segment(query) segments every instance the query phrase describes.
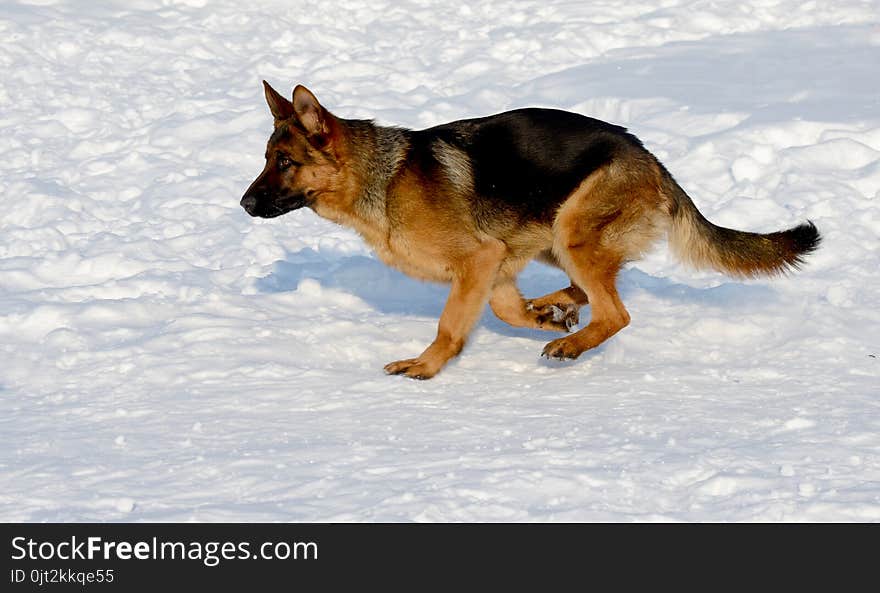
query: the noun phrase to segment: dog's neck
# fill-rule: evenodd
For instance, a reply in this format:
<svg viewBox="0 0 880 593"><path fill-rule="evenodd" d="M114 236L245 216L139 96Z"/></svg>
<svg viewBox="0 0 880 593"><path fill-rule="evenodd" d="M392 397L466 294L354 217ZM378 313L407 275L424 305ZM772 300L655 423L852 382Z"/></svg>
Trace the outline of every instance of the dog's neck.
<svg viewBox="0 0 880 593"><path fill-rule="evenodd" d="M390 182L397 173L405 159L409 144L407 130L401 128L376 126L372 121L356 120L348 120L350 146L361 182L359 196L355 206L359 214L365 218L377 221L385 219L387 190Z"/></svg>

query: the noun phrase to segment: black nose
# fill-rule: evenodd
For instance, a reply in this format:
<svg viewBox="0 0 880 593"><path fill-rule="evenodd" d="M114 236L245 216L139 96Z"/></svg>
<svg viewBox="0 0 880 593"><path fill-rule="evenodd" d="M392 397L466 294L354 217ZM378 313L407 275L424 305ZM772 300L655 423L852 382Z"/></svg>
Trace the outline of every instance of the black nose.
<svg viewBox="0 0 880 593"><path fill-rule="evenodd" d="M253 196L249 195L245 195L241 200L240 204L244 209L250 213L255 207L257 203L257 198Z"/></svg>

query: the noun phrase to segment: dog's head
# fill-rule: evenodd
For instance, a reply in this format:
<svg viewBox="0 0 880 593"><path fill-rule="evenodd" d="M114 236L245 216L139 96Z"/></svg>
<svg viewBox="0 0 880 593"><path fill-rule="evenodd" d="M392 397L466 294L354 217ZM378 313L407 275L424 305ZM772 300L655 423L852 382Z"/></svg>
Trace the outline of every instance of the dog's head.
<svg viewBox="0 0 880 593"><path fill-rule="evenodd" d="M331 199L342 189L344 172L339 152L342 133L341 122L321 106L313 94L301 85L296 86L291 101L283 97L264 81L265 96L274 119L274 130L268 142L265 157L267 161L262 172L252 183L241 199L241 205L251 216L269 218L278 216L305 206L314 207L319 199Z"/></svg>

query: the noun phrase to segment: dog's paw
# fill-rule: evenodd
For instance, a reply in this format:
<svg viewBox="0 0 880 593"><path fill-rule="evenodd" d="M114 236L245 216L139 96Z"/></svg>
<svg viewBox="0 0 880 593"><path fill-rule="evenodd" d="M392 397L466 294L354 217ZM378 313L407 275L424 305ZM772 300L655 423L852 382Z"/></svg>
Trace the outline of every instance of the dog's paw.
<svg viewBox="0 0 880 593"><path fill-rule="evenodd" d="M577 358L584 350L578 342L567 337L551 341L544 348L542 352L542 356L549 359L566 360L572 360Z"/></svg>
<svg viewBox="0 0 880 593"><path fill-rule="evenodd" d="M423 380L429 379L435 375L439 369L434 369L418 358L395 361L384 366L385 374L398 375L402 374L414 379Z"/></svg>
<svg viewBox="0 0 880 593"><path fill-rule="evenodd" d="M567 305L550 304L536 307L532 301L526 301L526 310L533 314L536 323L540 329L556 330L565 332L569 332L579 323L579 306L571 304Z"/></svg>

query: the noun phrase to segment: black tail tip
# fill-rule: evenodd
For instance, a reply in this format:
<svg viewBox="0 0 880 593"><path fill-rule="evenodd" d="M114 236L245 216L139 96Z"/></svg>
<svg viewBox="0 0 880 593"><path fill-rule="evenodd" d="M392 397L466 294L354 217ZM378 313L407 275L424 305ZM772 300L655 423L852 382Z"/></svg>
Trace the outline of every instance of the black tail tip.
<svg viewBox="0 0 880 593"><path fill-rule="evenodd" d="M816 250L820 245L822 238L817 228L813 222L808 220L808 221L797 226L791 229L786 232L791 243L791 250L799 256L808 254Z"/></svg>
<svg viewBox="0 0 880 593"><path fill-rule="evenodd" d="M800 269L804 263L804 257L816 250L821 242L822 238L815 224L808 220L808 221L781 233L780 242L782 264L776 270L781 273Z"/></svg>

